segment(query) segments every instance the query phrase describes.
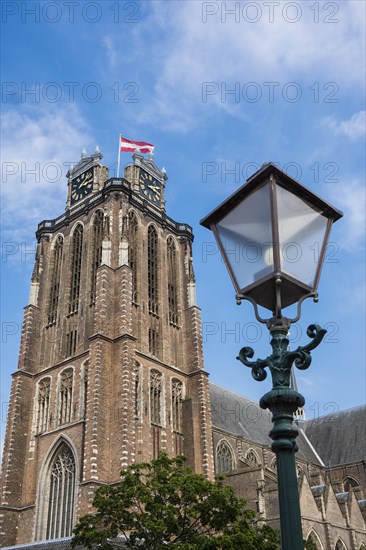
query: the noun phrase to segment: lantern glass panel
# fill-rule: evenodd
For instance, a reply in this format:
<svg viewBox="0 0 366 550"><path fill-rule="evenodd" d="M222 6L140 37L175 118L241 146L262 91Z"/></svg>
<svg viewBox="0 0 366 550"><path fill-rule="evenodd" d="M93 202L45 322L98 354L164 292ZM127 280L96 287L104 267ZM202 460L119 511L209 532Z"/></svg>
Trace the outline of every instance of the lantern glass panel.
<svg viewBox="0 0 366 550"><path fill-rule="evenodd" d="M279 243L280 253L281 271L290 275L309 286L313 288L314 281L327 226L327 218L301 198L288 191L280 186L276 186L278 217Z"/></svg>
<svg viewBox="0 0 366 550"><path fill-rule="evenodd" d="M272 235L270 201L270 189L268 183L251 194L215 225L226 257L226 261L230 264L231 270L236 280L236 290L239 291L273 272Z"/></svg>

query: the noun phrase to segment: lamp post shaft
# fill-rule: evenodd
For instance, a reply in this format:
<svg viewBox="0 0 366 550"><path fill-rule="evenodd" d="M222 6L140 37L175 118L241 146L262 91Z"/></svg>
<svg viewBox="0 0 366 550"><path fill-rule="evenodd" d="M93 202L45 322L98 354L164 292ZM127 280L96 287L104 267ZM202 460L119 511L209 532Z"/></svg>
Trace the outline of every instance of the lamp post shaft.
<svg viewBox="0 0 366 550"><path fill-rule="evenodd" d="M299 433L293 422L293 413L304 404L304 398L298 393L290 388L274 388L260 399L260 407L269 408L273 414L272 421L274 425L269 435L273 440L272 449L276 454L281 534L281 544L282 550L304 550L299 499L298 484L295 460L295 454L297 447L295 439Z"/></svg>
<svg viewBox="0 0 366 550"><path fill-rule="evenodd" d="M277 462L277 469L278 481L279 499L281 534L281 542L282 550L302 550L304 549L298 489L295 465L294 452L288 449L276 450Z"/></svg>

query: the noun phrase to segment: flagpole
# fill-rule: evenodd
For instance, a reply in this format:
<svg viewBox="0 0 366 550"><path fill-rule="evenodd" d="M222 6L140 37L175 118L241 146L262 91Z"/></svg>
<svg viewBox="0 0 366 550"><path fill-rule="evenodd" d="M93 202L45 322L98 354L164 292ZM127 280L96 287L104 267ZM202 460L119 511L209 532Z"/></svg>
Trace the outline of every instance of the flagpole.
<svg viewBox="0 0 366 550"><path fill-rule="evenodd" d="M119 134L119 142L118 153L118 157L117 174L117 178L119 178L120 168L120 160L121 144L121 134Z"/></svg>

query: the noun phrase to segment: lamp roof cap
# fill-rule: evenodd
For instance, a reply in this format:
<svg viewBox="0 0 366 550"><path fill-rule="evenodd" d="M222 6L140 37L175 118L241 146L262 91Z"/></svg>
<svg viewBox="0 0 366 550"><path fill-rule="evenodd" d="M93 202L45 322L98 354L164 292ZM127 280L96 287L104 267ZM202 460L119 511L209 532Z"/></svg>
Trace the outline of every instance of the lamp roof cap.
<svg viewBox="0 0 366 550"><path fill-rule="evenodd" d="M199 224L211 230L211 225L220 221L244 199L257 189L269 181L272 175L276 183L290 192L295 194L314 207L327 217L336 221L342 217L343 213L328 203L298 181L290 176L273 163L269 162L263 164L253 175L249 177L243 185L217 207L201 220Z"/></svg>

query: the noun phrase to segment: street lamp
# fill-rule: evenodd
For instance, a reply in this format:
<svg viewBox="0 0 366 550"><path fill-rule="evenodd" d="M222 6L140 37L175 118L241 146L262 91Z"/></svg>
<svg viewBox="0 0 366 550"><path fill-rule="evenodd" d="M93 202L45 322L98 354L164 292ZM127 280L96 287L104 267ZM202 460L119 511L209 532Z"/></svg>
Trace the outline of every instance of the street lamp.
<svg viewBox="0 0 366 550"><path fill-rule="evenodd" d="M311 361L311 351L321 343L326 331L316 324L309 325L307 335L312 339L310 343L293 351L288 350L288 331L291 324L299 320L301 313L301 304L308 296L318 301L317 289L332 224L344 215L271 163L262 166L246 183L200 222L204 226L212 230L236 291L237 304L246 299L253 304L257 320L267 325L271 335L272 354L265 359L250 361L254 354L253 348L245 347L240 350L238 359L246 366L251 367L254 380L263 381L267 375L265 368L270 367L273 388L260 399L260 407L272 411L273 427L269 434L273 441L272 450L276 452L282 550L303 550L303 540L295 460L297 429L293 423L293 416L296 410L304 405L305 401L303 396L290 387L291 365L303 370L309 368ZM292 319L282 316L282 309L297 303L297 314ZM259 314L258 305L272 311L272 317L265 319Z"/></svg>

